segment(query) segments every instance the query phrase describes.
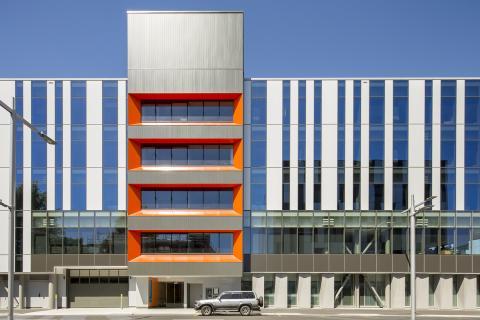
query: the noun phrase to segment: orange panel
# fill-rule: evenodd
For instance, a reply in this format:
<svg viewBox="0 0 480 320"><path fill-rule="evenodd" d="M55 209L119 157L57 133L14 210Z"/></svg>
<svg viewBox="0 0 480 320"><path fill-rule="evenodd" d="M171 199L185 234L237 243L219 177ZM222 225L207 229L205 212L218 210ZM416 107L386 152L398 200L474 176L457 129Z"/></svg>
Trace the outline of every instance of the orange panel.
<svg viewBox="0 0 480 320"><path fill-rule="evenodd" d="M165 170L166 167L141 167L141 146L147 144L163 144L167 145L174 144L229 144L233 145L233 167L243 171L243 141L241 140L208 139L152 139L136 140L128 139L128 169L130 170L134 169L151 170L154 168L159 168L159 170ZM228 166L185 166L185 170L224 170L230 166ZM178 166L171 166L172 170L180 170ZM212 169L214 168L220 168L218 169Z"/></svg>
<svg viewBox="0 0 480 320"><path fill-rule="evenodd" d="M132 124L141 123L141 101L133 95L129 94L128 97L128 124Z"/></svg>
<svg viewBox="0 0 480 320"><path fill-rule="evenodd" d="M224 216L222 217L229 216L238 216L243 214L237 212L233 210L226 210L210 209L200 210L196 209L178 210L169 210L147 209L143 209L139 211L129 215L132 216L157 216L161 217L166 216Z"/></svg>
<svg viewBox="0 0 480 320"><path fill-rule="evenodd" d="M233 163L234 167L238 169L243 170L243 140L240 140L240 141L234 144L233 151Z"/></svg>
<svg viewBox="0 0 480 320"><path fill-rule="evenodd" d="M177 93L165 94L144 93L140 94L128 94L128 125L141 124L141 101L150 100L164 101L169 100L179 101L200 100L234 100L234 123L241 124L243 123L243 101L242 94L238 93Z"/></svg>
<svg viewBox="0 0 480 320"><path fill-rule="evenodd" d="M240 185L233 188L233 208L236 212L241 213L243 213L243 187L244 186Z"/></svg>
<svg viewBox="0 0 480 320"><path fill-rule="evenodd" d="M224 263L226 262L239 263L243 260L237 258L235 255L204 255L200 254L184 255L180 254L170 255L166 255L160 254L156 255L152 254L153 255L141 255L128 262L142 263L169 262L185 262L189 263L196 262L217 262Z"/></svg>
<svg viewBox="0 0 480 320"><path fill-rule="evenodd" d="M159 254L153 255L141 254L141 233L144 232L152 233L152 231L142 231L136 230L134 231L128 231L128 261L137 260L137 257L154 257L156 262L169 261L172 259L199 259L198 262L202 262L202 259L212 259L210 258L218 259L218 257L235 257L238 261L242 261L243 257L243 253L242 249L243 243L243 232L238 230L233 230L229 231L223 230L190 230L186 231L178 230L163 230L157 233L191 233L200 232L223 233L233 232L233 255L212 255L190 254ZM134 261L137 262L150 262L148 261Z"/></svg>
<svg viewBox="0 0 480 320"><path fill-rule="evenodd" d="M127 238L128 246L128 261L130 261L141 254L141 234L140 232L136 232L128 231L128 240Z"/></svg>
<svg viewBox="0 0 480 320"><path fill-rule="evenodd" d="M161 184L155 185L137 185L129 184L127 188L128 188L128 214L136 213L142 210L141 205L141 187L150 188L158 188L162 189L172 188L180 190L184 189L201 189L206 190L214 188L233 188L233 210L241 215L243 211L243 185L218 185L214 184L202 185L192 185L188 184L172 185ZM177 212L177 210L169 210L172 214ZM179 211L183 212L186 210L181 210Z"/></svg>
<svg viewBox="0 0 480 320"><path fill-rule="evenodd" d="M128 140L128 169L132 169L141 166L141 145L131 140Z"/></svg>
<svg viewBox="0 0 480 320"><path fill-rule="evenodd" d="M243 95L240 95L235 99L234 104L234 109L233 118L233 122L237 124L243 124Z"/></svg>
<svg viewBox="0 0 480 320"><path fill-rule="evenodd" d="M138 187L132 185L128 185L127 187L128 201L128 213L131 213L136 212L141 210L141 189Z"/></svg>
<svg viewBox="0 0 480 320"><path fill-rule="evenodd" d="M233 252L234 256L235 256L242 261L243 261L243 231L239 231L241 232L234 232L233 239Z"/></svg>

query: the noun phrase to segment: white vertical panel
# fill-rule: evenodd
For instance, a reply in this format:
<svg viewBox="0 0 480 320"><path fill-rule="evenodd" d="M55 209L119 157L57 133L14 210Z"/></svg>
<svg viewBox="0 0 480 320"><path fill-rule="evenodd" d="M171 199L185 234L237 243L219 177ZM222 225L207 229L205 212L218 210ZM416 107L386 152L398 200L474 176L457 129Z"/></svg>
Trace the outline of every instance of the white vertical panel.
<svg viewBox="0 0 480 320"><path fill-rule="evenodd" d="M282 81L275 80L271 80L267 82L267 97L266 105L267 125L282 125Z"/></svg>
<svg viewBox="0 0 480 320"><path fill-rule="evenodd" d="M2 109L0 109L0 137L3 137L0 140L0 147L4 150L9 150L10 146L11 134L11 118L9 113ZM13 98L15 94L15 81L0 81L0 99L8 105L13 105ZM9 167L11 161L10 152L0 152L0 167ZM4 195L0 193L0 196L4 196ZM10 184L6 183L7 187ZM7 200L7 197L3 198Z"/></svg>
<svg viewBox="0 0 480 320"><path fill-rule="evenodd" d="M266 160L267 164L266 173L266 206L267 210L282 210L282 124L282 81L267 81L267 99L266 104L267 110L267 125Z"/></svg>
<svg viewBox="0 0 480 320"><path fill-rule="evenodd" d="M361 83L361 180L360 187L361 197L360 206L361 210L369 210L369 80L362 80Z"/></svg>
<svg viewBox="0 0 480 320"><path fill-rule="evenodd" d="M345 177L344 175L345 183L345 210L353 210L353 141L354 137L353 122L353 89L353 84L354 84L352 80L346 80L345 83L345 149Z"/></svg>
<svg viewBox="0 0 480 320"><path fill-rule="evenodd" d="M71 142L71 125L70 127L71 119L71 81L63 81L63 111L62 109L63 117L63 155L62 153L63 161L62 186L62 191L63 197L62 202L64 210L71 210Z"/></svg>
<svg viewBox="0 0 480 320"><path fill-rule="evenodd" d="M251 124L251 81L245 81L244 84L244 98L243 100L244 108L243 112L244 116L244 124Z"/></svg>
<svg viewBox="0 0 480 320"><path fill-rule="evenodd" d="M118 89L118 96L117 94L118 102L118 116L117 123L120 125L125 125L126 123L127 114L126 109L127 98L126 93L126 81L118 81L117 87Z"/></svg>
<svg viewBox="0 0 480 320"><path fill-rule="evenodd" d="M32 131L24 127L23 130L23 159L24 163L23 178L23 210L27 211L31 210L31 139ZM23 116L27 121L31 121L31 81L24 81L23 96Z"/></svg>
<svg viewBox="0 0 480 320"><path fill-rule="evenodd" d="M47 210L55 210L55 146L53 145L47 144L46 149L47 147ZM55 140L55 81L47 81L47 135Z"/></svg>
<svg viewBox="0 0 480 320"><path fill-rule="evenodd" d="M441 102L441 84L440 80L432 80L432 124L433 122L432 129L432 194L438 197L433 200L434 210L440 210L441 184L440 157L441 157L440 150L440 140L441 130L440 126L441 118L441 112L440 108Z"/></svg>
<svg viewBox="0 0 480 320"><path fill-rule="evenodd" d="M313 210L314 194L314 187L313 189L314 181L314 168L313 170L314 162L314 81L308 80L306 83L306 158L305 181L305 206L306 210Z"/></svg>
<svg viewBox="0 0 480 320"><path fill-rule="evenodd" d="M465 152L465 84L465 80L457 80L456 113L456 210L464 210L464 204L465 196L464 198L465 188L465 158L464 160Z"/></svg>
<svg viewBox="0 0 480 320"><path fill-rule="evenodd" d="M290 210L297 210L298 206L298 81L292 80L290 83L290 151Z"/></svg>
<svg viewBox="0 0 480 320"><path fill-rule="evenodd" d="M393 204L392 205L393 191L393 80L385 80L385 114L384 145L385 150L384 157L385 161L384 178L384 210L392 210Z"/></svg>
<svg viewBox="0 0 480 320"><path fill-rule="evenodd" d="M0 199L7 203L10 202L10 180L11 169L10 165L11 161L11 139L11 119L10 114L0 108L0 147L4 150L9 150L0 153ZM6 272L8 268L8 242L9 210L3 207L0 207L0 272ZM0 81L0 99L9 105L12 105L15 94L15 81Z"/></svg>
<svg viewBox="0 0 480 320"><path fill-rule="evenodd" d="M266 170L266 210L282 210L282 167L268 167Z"/></svg>
<svg viewBox="0 0 480 320"><path fill-rule="evenodd" d="M425 196L425 172L424 168L425 150L425 130L424 126L425 120L425 80L409 80L409 111L408 154L409 166L408 175L409 195L413 194L416 200L423 200Z"/></svg>
<svg viewBox="0 0 480 320"><path fill-rule="evenodd" d="M338 131L338 82L334 80L324 80L322 83L322 163L321 161L322 169L321 180L322 184L321 193L321 204L322 210L337 210L337 155L338 143L337 139Z"/></svg>
<svg viewBox="0 0 480 320"><path fill-rule="evenodd" d="M118 81L118 149L118 178L117 182L118 192L118 210L126 210L126 117L127 119L126 110L126 105L127 101L126 92L126 81Z"/></svg>
<svg viewBox="0 0 480 320"><path fill-rule="evenodd" d="M103 176L102 171L102 90L102 81L87 81L86 86L86 117L87 121L86 136L87 155L86 160L86 206L87 210L102 210L102 191L103 187L102 180Z"/></svg>

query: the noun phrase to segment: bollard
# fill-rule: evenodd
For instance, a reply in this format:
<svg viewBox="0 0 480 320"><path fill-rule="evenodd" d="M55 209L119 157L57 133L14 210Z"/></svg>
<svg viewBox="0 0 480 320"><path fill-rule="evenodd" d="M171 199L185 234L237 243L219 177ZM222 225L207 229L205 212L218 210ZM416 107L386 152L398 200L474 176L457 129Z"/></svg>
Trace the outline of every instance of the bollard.
<svg viewBox="0 0 480 320"><path fill-rule="evenodd" d="M55 300L54 305L56 310L58 307L58 295L56 292L55 296Z"/></svg>
<svg viewBox="0 0 480 320"><path fill-rule="evenodd" d="M120 297L120 307L123 311L123 294L121 294Z"/></svg>

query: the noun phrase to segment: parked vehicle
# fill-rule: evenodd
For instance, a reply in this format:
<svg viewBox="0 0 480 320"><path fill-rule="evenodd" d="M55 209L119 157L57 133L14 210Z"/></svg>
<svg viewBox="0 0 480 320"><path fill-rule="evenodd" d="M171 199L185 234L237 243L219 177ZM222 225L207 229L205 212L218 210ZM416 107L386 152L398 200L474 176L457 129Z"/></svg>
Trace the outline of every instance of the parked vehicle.
<svg viewBox="0 0 480 320"><path fill-rule="evenodd" d="M194 308L196 311L200 311L203 316L208 316L218 311L234 311L239 312L243 316L247 316L251 314L251 311L260 311L260 308L263 307L263 297L259 297L252 291L227 291L221 293L217 298L195 301Z"/></svg>

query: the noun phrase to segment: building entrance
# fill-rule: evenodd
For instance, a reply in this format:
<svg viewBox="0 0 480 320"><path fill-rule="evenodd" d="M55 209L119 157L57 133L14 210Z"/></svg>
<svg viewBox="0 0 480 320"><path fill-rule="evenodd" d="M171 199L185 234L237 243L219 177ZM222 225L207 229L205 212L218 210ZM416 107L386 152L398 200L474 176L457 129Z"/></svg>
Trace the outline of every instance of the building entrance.
<svg viewBox="0 0 480 320"><path fill-rule="evenodd" d="M149 307L168 308L184 308L184 282L162 282L155 279L151 279L149 287Z"/></svg>

